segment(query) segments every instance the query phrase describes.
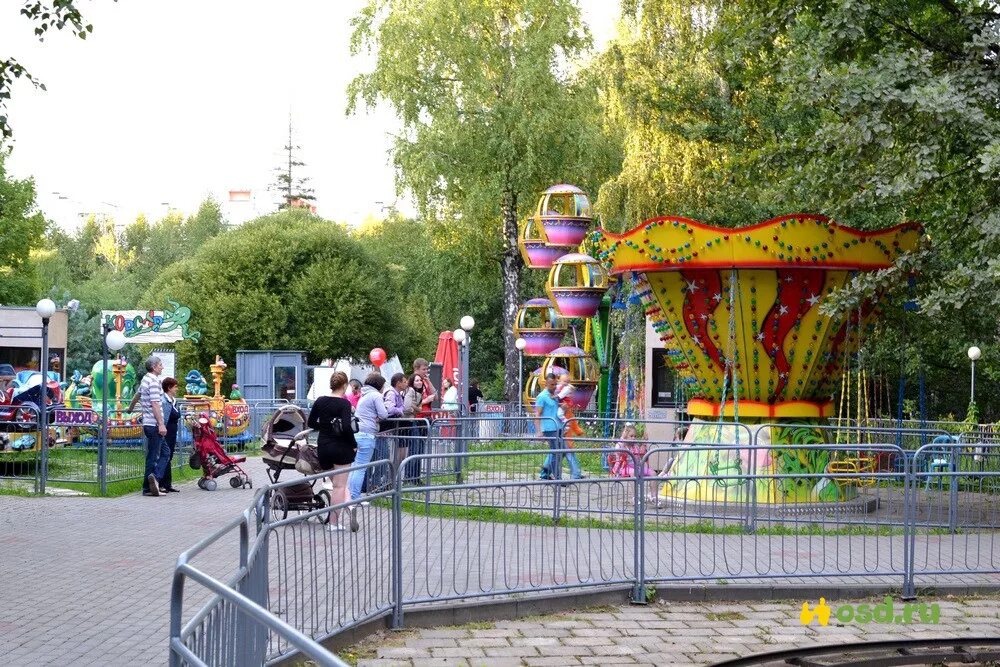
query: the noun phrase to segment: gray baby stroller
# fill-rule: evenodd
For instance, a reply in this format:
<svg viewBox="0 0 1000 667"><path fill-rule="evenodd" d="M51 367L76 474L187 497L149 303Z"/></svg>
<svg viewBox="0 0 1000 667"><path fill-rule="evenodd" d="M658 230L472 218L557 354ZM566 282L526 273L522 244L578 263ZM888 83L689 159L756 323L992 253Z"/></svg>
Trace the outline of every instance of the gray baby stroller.
<svg viewBox="0 0 1000 667"><path fill-rule="evenodd" d="M281 406L265 424L262 433L262 458L268 468L267 473L272 484L278 483L283 470L295 470L304 475L312 475L322 471L315 445L307 440L312 431L308 429L306 413L302 408L291 404ZM271 512L275 519L284 519L290 511L312 511L331 505L332 484L327 478L310 482L304 481L274 489L271 496ZM325 515L317 515L319 522L326 522Z"/></svg>

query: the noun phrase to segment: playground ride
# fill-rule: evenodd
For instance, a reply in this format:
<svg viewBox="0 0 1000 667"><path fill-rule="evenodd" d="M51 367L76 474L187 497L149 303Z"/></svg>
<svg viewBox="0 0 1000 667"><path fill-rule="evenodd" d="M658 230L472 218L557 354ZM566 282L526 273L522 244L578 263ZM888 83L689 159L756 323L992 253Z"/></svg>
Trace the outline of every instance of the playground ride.
<svg viewBox="0 0 1000 667"><path fill-rule="evenodd" d="M551 267L546 287L546 291L559 313L565 317L592 318L596 315L604 295L608 290L608 275L598 261L589 255L580 252L564 255L555 261Z"/></svg>
<svg viewBox="0 0 1000 667"><path fill-rule="evenodd" d="M562 184L550 187L540 195L535 213L523 226L520 246L526 265L533 269L549 269L546 291L549 297L530 299L519 308L513 334L525 340L524 356L545 358L542 368L529 373L522 395L529 408L543 388L545 375L551 372L561 375L568 372L573 386L572 404L579 409L586 409L600 382L601 371L591 356L595 330L599 335L607 332L607 307L603 311L603 320L595 326L590 319L598 317L608 286L608 276L601 264L592 257L578 251L593 222L589 197L577 186ZM577 324L584 326L584 349L577 347ZM561 347L564 338L573 329L574 347Z"/></svg>
<svg viewBox="0 0 1000 667"><path fill-rule="evenodd" d="M553 373L558 377L564 374L569 375L568 383L572 386L572 390L566 397L574 408L585 409L590 402L598 386L600 373L597 364L591 356L581 348L575 347L560 347L548 354L540 370L540 375L543 379L548 373Z"/></svg>
<svg viewBox="0 0 1000 667"><path fill-rule="evenodd" d="M688 445L736 444L737 448L705 447L679 452L669 476L686 482L665 484L660 495L690 500L745 501L751 452L759 478L755 491L757 503L846 501L856 493L856 486L834 482L831 476L870 467L870 461L839 459L821 445L828 441L820 430L801 423L821 424L834 413L833 397L852 349L856 351L877 307L876 301L867 301L855 310L828 315L820 311L825 300L860 273L887 268L918 245L921 229L915 223L867 233L842 226L820 216L800 214L781 217L745 228L720 228L673 216L652 219L621 235L599 230L592 237L598 248L597 256L613 275L634 274L639 285L638 294L667 350L667 356L690 396L686 411L695 418L685 438ZM722 421L779 424L760 431L758 449L742 448L740 429ZM766 474L815 473L817 482L810 488L804 480L768 479ZM692 481L702 475L710 480Z"/></svg>
<svg viewBox="0 0 1000 667"><path fill-rule="evenodd" d="M99 427L104 401L108 400L108 441L111 446L140 446L144 443L140 411L126 411L136 391L136 370L123 358L115 358L108 363L111 374L108 384L109 395L106 400L103 394L103 361L95 362L89 376L84 376L78 371L74 372L72 380L63 395L62 402L65 407L90 410L94 413L92 428L81 429L77 440L81 445L94 446L100 439ZM249 407L235 384L229 398L223 397L221 391L222 377L227 365L217 356L216 363L210 367L214 386L214 395L208 396L208 387L200 371L192 370L185 377L187 391L180 406L185 425L190 431L195 426L198 415L203 412L208 413L218 435L230 441L242 442L251 439L247 430L250 423Z"/></svg>
<svg viewBox="0 0 1000 667"><path fill-rule="evenodd" d="M575 246L556 245L548 244L540 224L530 217L522 226L519 242L520 253L528 269L547 269L551 267L554 261L563 255L573 250Z"/></svg>
<svg viewBox="0 0 1000 667"><path fill-rule="evenodd" d="M43 391L42 384L42 373L35 371L22 371L15 374L12 366L5 364L0 366L0 452L26 452L40 450L41 437L37 427L38 410L45 395L48 404L59 402L62 393L58 373L51 371ZM50 441L54 437L50 433Z"/></svg>
<svg viewBox="0 0 1000 667"><path fill-rule="evenodd" d="M514 327L515 337L525 338L526 344L523 352L524 356L544 356L559 347L568 330L566 322L558 313L550 300L546 298L536 298L528 301L519 308Z"/></svg>

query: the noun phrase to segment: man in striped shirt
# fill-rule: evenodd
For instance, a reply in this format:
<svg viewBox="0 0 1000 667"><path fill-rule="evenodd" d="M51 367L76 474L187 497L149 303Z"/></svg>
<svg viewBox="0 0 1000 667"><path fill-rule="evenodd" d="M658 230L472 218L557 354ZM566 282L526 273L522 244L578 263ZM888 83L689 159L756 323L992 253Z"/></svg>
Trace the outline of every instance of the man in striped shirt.
<svg viewBox="0 0 1000 667"><path fill-rule="evenodd" d="M140 403L142 414L142 424L147 446L146 453L146 461L143 486L143 495L161 496L161 483L164 477L169 459L169 447L164 437L167 431L162 410L162 387L159 375L164 367L161 361L157 356L150 356L145 363L146 373L140 384L139 390L129 407L130 412L134 409L136 402Z"/></svg>

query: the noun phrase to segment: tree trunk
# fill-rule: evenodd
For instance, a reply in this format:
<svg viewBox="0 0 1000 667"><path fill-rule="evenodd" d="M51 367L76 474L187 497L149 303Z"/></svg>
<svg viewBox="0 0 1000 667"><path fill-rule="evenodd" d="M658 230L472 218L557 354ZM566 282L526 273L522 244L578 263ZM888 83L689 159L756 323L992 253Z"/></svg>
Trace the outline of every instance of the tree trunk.
<svg viewBox="0 0 1000 667"><path fill-rule="evenodd" d="M518 393L521 389L518 385L518 352L514 344L515 338L513 329L519 304L521 273L523 262L518 246L517 197L516 192L506 191L503 197L502 209L504 248L501 265L503 292L504 350L504 383L506 399L510 401L516 401Z"/></svg>

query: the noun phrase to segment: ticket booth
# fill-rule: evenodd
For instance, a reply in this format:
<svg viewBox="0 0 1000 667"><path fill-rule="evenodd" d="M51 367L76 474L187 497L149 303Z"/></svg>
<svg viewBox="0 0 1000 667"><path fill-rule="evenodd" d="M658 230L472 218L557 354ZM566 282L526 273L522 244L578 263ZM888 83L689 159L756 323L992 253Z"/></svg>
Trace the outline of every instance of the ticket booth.
<svg viewBox="0 0 1000 667"><path fill-rule="evenodd" d="M247 402L270 400L281 400L294 401L306 399L309 381L306 351L259 351L239 350L237 354L237 381Z"/></svg>

